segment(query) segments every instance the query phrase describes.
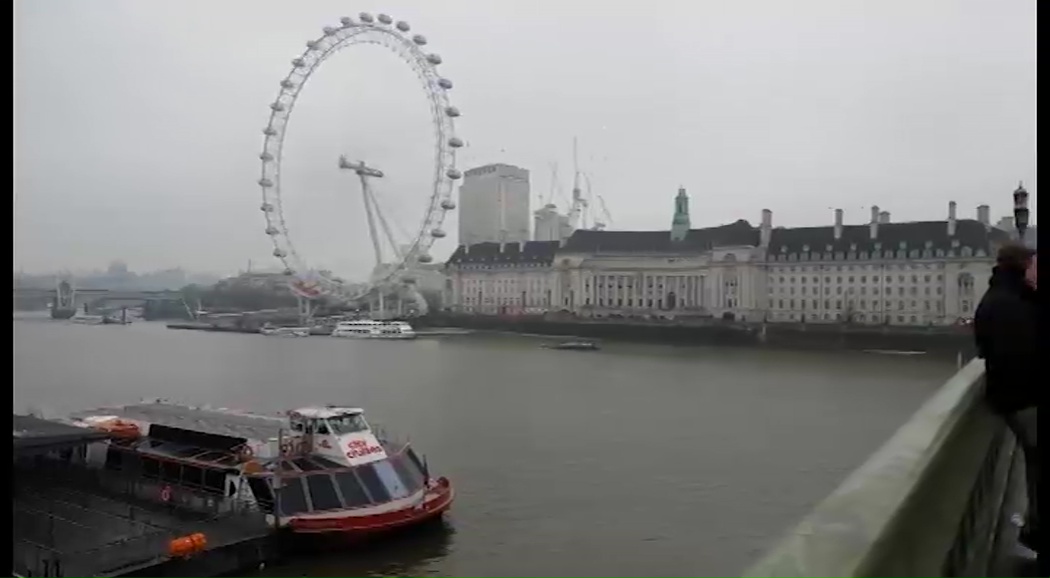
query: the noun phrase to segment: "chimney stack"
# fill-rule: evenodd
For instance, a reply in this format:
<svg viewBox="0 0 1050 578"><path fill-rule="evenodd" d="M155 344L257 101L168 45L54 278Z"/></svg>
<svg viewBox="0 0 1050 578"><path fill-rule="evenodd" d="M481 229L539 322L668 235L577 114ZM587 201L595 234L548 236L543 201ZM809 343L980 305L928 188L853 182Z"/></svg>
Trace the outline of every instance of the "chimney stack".
<svg viewBox="0 0 1050 578"><path fill-rule="evenodd" d="M883 211L879 213L879 220L878 218L880 224L886 224L890 223L891 216L889 211Z"/></svg>
<svg viewBox="0 0 1050 578"><path fill-rule="evenodd" d="M835 209L834 237L836 241L837 240L841 239L843 230L843 209Z"/></svg>
<svg viewBox="0 0 1050 578"><path fill-rule="evenodd" d="M879 206L871 206L871 218L869 226L870 230L870 239L874 241L877 237L879 216L880 216L879 210Z"/></svg>
<svg viewBox="0 0 1050 578"><path fill-rule="evenodd" d="M990 207L987 205L981 205L977 207L977 219L980 223L986 227L990 226Z"/></svg>
<svg viewBox="0 0 1050 578"><path fill-rule="evenodd" d="M955 201L949 201L949 212L947 224L948 229L947 230L949 237L954 237L956 233L956 225L957 205Z"/></svg>
<svg viewBox="0 0 1050 578"><path fill-rule="evenodd" d="M764 248L768 247L771 241L772 221L772 211L768 209L763 209L762 212L760 230L760 246Z"/></svg>

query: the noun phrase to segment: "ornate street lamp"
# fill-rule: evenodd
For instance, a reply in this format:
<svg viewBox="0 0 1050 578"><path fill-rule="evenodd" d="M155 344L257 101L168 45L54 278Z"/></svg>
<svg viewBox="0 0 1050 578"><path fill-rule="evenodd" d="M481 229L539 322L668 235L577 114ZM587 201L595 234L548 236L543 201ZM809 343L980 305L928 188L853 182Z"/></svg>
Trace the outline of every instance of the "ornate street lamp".
<svg viewBox="0 0 1050 578"><path fill-rule="evenodd" d="M1018 188L1013 192L1014 204L1014 218L1019 242L1024 243L1025 233L1028 227L1029 217L1028 201L1029 193L1023 188L1023 183L1019 183Z"/></svg>

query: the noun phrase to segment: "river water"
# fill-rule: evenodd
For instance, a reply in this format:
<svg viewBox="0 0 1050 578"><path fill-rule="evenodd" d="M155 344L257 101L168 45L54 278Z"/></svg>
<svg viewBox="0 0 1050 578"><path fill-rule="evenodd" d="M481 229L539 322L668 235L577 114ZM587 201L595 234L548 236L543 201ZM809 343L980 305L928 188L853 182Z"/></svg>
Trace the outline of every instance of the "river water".
<svg viewBox="0 0 1050 578"><path fill-rule="evenodd" d="M883 442L954 369L953 365L917 357L890 357L852 352L799 352L608 343L599 353L543 350L537 338L477 335L398 342L353 341L319 337L299 339L168 330L163 325L83 326L34 318L15 320L15 407L59 414L111 403L133 403L143 397L265 411L328 403L363 406L371 420L412 438L435 474L448 476L459 491L444 527L359 549L266 568L259 575L290 576L406 575L471 576L661 576L737 574Z"/></svg>

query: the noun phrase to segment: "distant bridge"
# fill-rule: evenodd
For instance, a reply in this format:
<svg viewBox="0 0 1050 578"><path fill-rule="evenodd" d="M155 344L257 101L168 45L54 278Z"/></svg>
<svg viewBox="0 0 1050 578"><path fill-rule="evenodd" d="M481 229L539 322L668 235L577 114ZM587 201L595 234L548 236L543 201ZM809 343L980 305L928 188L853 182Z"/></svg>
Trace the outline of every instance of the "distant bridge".
<svg viewBox="0 0 1050 578"><path fill-rule="evenodd" d="M154 291L142 290L96 289L74 289L72 296L72 303L68 302L69 296L64 296L61 301L78 308L86 305L90 308L99 304L116 302L133 303L142 303L152 301L168 301L181 299L181 292L171 290L158 290ZM58 288L13 287L13 296L16 303L37 302L42 306L60 302Z"/></svg>

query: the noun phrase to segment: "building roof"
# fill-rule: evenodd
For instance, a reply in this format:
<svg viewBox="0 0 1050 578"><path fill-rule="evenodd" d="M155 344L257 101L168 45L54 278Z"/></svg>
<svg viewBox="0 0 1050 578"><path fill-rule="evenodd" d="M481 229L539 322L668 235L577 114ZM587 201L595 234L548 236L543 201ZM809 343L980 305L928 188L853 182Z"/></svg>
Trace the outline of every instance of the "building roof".
<svg viewBox="0 0 1050 578"><path fill-rule="evenodd" d="M528 241L524 243L481 243L468 246L460 245L446 263L450 265L471 264L494 265L498 264L507 265L533 264L547 266L552 264L560 243L556 241Z"/></svg>
<svg viewBox="0 0 1050 578"><path fill-rule="evenodd" d="M730 246L756 246L759 242L759 229L752 226L748 221L742 219L733 223L721 226L689 230L684 240L678 242L672 241L670 231L608 231L576 230L561 251L569 253L629 253L700 252L707 251L715 247Z"/></svg>
<svg viewBox="0 0 1050 578"><path fill-rule="evenodd" d="M958 248L965 247L988 250L989 242L1005 240L1007 236L997 229L986 226L975 220L957 220L955 236L949 236L947 221L928 221L878 224L876 238L871 240L869 224L859 225L844 225L840 239L834 239L834 226L795 228L777 228L772 231L769 250L771 254L814 252L831 252L870 252L874 251L926 249L947 251L952 248L952 241L958 241Z"/></svg>
<svg viewBox="0 0 1050 578"><path fill-rule="evenodd" d="M16 453L55 449L59 447L77 446L108 437L106 433L99 431L26 415L13 415L13 448Z"/></svg>

